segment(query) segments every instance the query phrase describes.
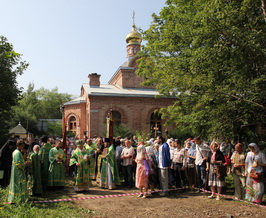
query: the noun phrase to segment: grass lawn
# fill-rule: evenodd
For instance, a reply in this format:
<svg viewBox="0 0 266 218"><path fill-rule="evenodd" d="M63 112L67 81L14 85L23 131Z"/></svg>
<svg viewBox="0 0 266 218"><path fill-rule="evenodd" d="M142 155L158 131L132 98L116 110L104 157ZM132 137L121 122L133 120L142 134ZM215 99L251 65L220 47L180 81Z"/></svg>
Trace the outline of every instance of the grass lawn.
<svg viewBox="0 0 266 218"><path fill-rule="evenodd" d="M29 196L29 203L18 203L10 205L2 203L7 201L8 189L0 189L0 217L23 217L27 218L32 217L65 217L63 218L70 217L82 217L97 216L101 215L98 212L81 208L74 202L69 202L47 203L30 203L30 201L46 200L59 199L65 199L70 197L66 196L64 191L58 191L48 192L44 193L42 197L37 197Z"/></svg>

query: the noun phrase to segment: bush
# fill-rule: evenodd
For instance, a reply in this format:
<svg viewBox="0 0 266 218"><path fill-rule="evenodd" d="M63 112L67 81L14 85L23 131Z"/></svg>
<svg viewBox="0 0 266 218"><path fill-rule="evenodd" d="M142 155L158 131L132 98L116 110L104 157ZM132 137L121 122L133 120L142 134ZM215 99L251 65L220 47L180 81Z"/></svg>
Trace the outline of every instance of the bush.
<svg viewBox="0 0 266 218"><path fill-rule="evenodd" d="M226 187L229 189L234 189L234 179L232 174L230 174L226 176L225 179Z"/></svg>
<svg viewBox="0 0 266 218"><path fill-rule="evenodd" d="M122 125L115 125L114 128L114 136L121 136L123 138L127 137L128 138L132 138L134 134L134 131L129 128L126 127Z"/></svg>

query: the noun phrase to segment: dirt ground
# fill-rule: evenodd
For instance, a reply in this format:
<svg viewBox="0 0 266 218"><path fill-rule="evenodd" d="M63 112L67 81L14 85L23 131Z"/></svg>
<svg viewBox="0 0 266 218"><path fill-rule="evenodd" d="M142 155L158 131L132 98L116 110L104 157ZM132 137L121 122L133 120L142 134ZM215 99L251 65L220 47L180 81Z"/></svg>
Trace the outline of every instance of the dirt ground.
<svg viewBox="0 0 266 218"><path fill-rule="evenodd" d="M200 193L196 193L192 191L185 191L180 190L176 191L171 191L168 197L162 197L157 193L144 199L133 196L116 197L100 199L79 200L75 202L78 206L87 209L90 211L96 211L94 215L90 213L88 216L99 217L260 217L258 218L266 217L266 209L255 205L250 205L246 203L225 199L218 201L214 199L209 199L206 197L210 194ZM137 188L132 190L120 188L113 190L102 189L94 186L86 193L75 193L71 187L69 187L69 196L74 198L77 197L83 197L105 195L110 195L130 193L134 193L138 192Z"/></svg>

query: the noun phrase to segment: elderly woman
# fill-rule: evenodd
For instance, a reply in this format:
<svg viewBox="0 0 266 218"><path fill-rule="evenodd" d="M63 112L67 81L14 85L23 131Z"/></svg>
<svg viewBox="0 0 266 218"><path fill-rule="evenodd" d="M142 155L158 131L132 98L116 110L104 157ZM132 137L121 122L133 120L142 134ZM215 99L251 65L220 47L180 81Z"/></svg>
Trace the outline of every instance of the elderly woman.
<svg viewBox="0 0 266 218"><path fill-rule="evenodd" d="M150 145L146 147L146 152L149 159L152 171L153 172L149 174L149 184L151 191L155 191L154 189L155 187L158 183L158 165L156 159L155 150L153 144L148 144Z"/></svg>
<svg viewBox="0 0 266 218"><path fill-rule="evenodd" d="M247 189L246 190L246 199L255 203L261 203L263 198L264 191L263 176L263 167L266 166L266 160L265 156L261 151L260 153L258 146L254 143L252 143L248 146L251 152L248 152L247 156L245 161L247 178L246 185Z"/></svg>
<svg viewBox="0 0 266 218"><path fill-rule="evenodd" d="M216 200L220 200L220 196L222 188L225 184L226 169L224 165L223 165L225 161L223 153L219 150L220 145L216 142L213 142L210 147L212 152L211 151L211 156L207 162L207 171L209 171L209 181L208 185L210 186L212 193L208 198L213 198L215 197L216 187L218 195L216 196Z"/></svg>
<svg viewBox="0 0 266 218"><path fill-rule="evenodd" d="M138 187L140 191L140 193L137 197L147 198L146 197L148 189L148 177L150 169L151 169L149 163L149 158L147 155L145 147L142 140L141 140L138 147L137 148L137 155L135 160L137 164L136 177L135 181L137 189ZM144 189L144 193L143 191Z"/></svg>

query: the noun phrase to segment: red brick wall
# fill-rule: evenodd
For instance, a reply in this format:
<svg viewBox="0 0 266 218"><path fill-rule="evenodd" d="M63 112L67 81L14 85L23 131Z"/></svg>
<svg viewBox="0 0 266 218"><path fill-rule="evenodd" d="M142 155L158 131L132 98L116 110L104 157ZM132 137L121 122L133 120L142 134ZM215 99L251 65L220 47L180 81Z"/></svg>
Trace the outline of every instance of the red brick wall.
<svg viewBox="0 0 266 218"><path fill-rule="evenodd" d="M64 116L66 120L66 124L67 130L68 131L70 126L69 125L69 119L72 115L73 116L76 118L76 134L79 138L83 137L83 132L86 131L86 116L84 116L86 113L86 104L84 103L80 103L82 104L66 105L64 107Z"/></svg>
<svg viewBox="0 0 266 218"><path fill-rule="evenodd" d="M145 132L149 132L150 126L150 116L154 110L162 107L166 107L172 104L173 99L159 98L161 99L149 98L118 97L96 96L90 96L89 98L91 103L90 106L90 111L88 115L89 127L88 131L91 138L94 135L99 135L103 136L106 131L106 118L107 114L111 107L115 110L119 111L122 115L122 124L128 128ZM164 133L165 127L163 127L163 135Z"/></svg>
<svg viewBox="0 0 266 218"><path fill-rule="evenodd" d="M127 53L127 57L131 57L136 55L138 51L139 53L140 49L140 44L131 44L126 46Z"/></svg>

